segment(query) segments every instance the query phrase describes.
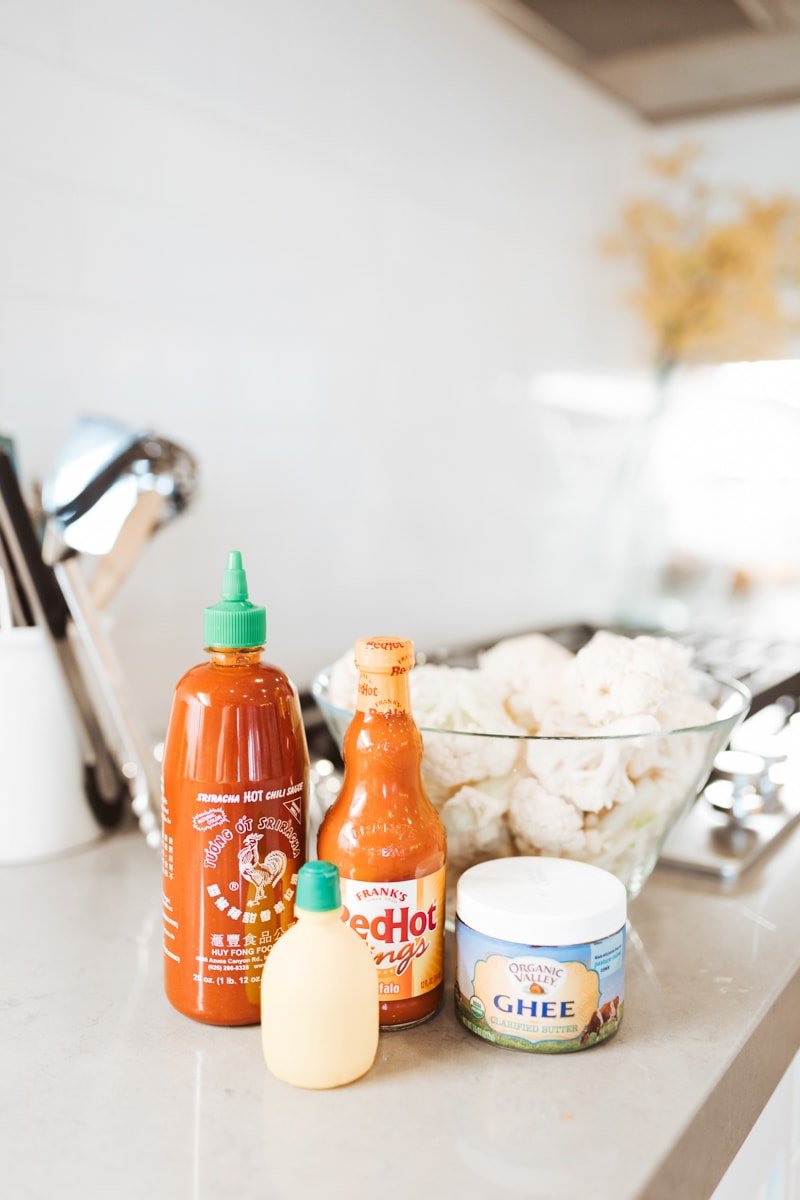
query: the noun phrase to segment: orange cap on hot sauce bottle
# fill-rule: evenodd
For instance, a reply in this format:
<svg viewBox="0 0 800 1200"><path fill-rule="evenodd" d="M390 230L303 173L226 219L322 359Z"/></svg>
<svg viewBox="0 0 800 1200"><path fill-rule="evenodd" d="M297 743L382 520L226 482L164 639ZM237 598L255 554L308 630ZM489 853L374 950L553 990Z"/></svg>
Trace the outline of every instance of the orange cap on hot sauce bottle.
<svg viewBox="0 0 800 1200"><path fill-rule="evenodd" d="M345 773L342 790L323 821L318 838L318 857L336 863L341 877L343 917L368 943L378 966L381 1021L383 1027L413 1026L435 1014L443 995L443 955L446 834L439 816L426 795L421 780L422 740L410 710L408 674L415 660L412 641L383 637L358 640L354 657L359 671L357 710L344 738Z"/></svg>

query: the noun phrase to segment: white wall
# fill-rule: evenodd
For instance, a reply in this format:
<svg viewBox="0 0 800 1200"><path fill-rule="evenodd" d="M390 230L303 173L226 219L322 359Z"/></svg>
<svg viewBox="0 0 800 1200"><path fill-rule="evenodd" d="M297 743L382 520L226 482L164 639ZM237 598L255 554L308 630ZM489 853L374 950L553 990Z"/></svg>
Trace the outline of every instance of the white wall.
<svg viewBox="0 0 800 1200"><path fill-rule="evenodd" d="M87 409L115 414L187 442L202 462L202 494L193 512L162 534L115 605L118 643L150 724L163 722L174 678L199 655L201 606L213 600L226 547L244 549L255 595L269 606L272 657L303 682L360 632L395 628L425 643L522 625L561 605L557 570L537 553L538 498L533 436L505 394L539 365L623 362L635 335L596 247L627 186L642 134L638 124L468 0L139 0L6 0L0 4L0 407L3 426L17 433L27 473L45 473L74 414Z"/></svg>
<svg viewBox="0 0 800 1200"><path fill-rule="evenodd" d="M114 606L120 650L150 725L162 725L174 679L200 651L200 608L213 599L226 547L242 546L255 592L270 608L271 654L302 682L360 632L397 628L422 644L491 634L553 616L601 609L609 594L602 563L585 557L591 494L583 531L565 527L545 442L521 402L525 382L537 368L614 366L642 358L643 340L620 303L621 277L598 253L597 243L636 184L642 146L688 134L709 141L720 170L733 176L744 157L770 186L799 186L800 109L751 114L654 133L506 28L474 0L199 0L0 0L0 421L18 435L27 475L44 474L75 413L89 409L113 414L187 442L202 462L202 491L193 512L161 534Z"/></svg>
<svg viewBox="0 0 800 1200"><path fill-rule="evenodd" d="M783 106L748 110L723 116L689 120L659 128L651 136L652 145L661 150L683 142L695 143L704 150L703 167L708 176L724 186L766 194L778 192L800 192L800 103Z"/></svg>

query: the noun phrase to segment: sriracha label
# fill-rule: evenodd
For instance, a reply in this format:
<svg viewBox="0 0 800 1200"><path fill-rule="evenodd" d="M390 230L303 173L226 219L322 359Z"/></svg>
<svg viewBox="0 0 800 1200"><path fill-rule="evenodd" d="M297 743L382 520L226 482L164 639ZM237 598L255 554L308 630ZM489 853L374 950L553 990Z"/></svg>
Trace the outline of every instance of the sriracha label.
<svg viewBox="0 0 800 1200"><path fill-rule="evenodd" d="M382 883L341 878L342 919L368 943L378 967L380 1001L404 1000L424 994L438 986L443 976L445 867L435 873L416 879Z"/></svg>
<svg viewBox="0 0 800 1200"><path fill-rule="evenodd" d="M294 922L294 900L299 868L305 857L303 806L305 781L289 777L223 787L186 780L162 794L163 902L165 971L191 994L204 996L204 1011L211 1011L221 988L237 984L243 991L242 1006L259 1004L261 972L269 950Z"/></svg>

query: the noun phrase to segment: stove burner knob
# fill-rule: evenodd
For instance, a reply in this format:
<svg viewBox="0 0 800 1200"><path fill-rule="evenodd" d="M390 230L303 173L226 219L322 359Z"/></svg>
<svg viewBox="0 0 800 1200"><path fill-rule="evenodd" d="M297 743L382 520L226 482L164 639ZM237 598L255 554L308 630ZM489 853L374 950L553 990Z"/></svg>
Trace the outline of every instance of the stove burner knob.
<svg viewBox="0 0 800 1200"><path fill-rule="evenodd" d="M742 751L727 750L719 753L713 762L718 778L705 788L705 797L715 810L726 813L733 821L745 821L749 816L762 810L764 806L764 797L760 789L767 769L765 761L761 756Z"/></svg>

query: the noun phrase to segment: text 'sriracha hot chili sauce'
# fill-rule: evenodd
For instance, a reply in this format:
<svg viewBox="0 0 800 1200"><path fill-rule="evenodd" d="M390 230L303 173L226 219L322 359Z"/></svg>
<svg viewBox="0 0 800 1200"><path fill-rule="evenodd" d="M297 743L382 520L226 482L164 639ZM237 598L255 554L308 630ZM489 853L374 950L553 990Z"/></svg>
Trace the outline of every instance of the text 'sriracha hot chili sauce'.
<svg viewBox="0 0 800 1200"><path fill-rule="evenodd" d="M319 829L318 857L335 863L340 871L344 920L368 942L378 967L381 1027L404 1027L425 1020L437 1011L443 994L443 954L446 836L441 820L424 792L421 780L422 740L410 711L408 673L414 663L413 642L387 638L358 640L355 657L360 674L357 710L344 739L345 774L342 789Z"/></svg>
<svg viewBox="0 0 800 1200"><path fill-rule="evenodd" d="M250 602L240 552L229 554L220 603L205 609L205 643L211 659L189 670L176 687L165 747L163 767L163 875L165 991L170 1002L183 1014L211 1024L242 1025L260 1021L260 975L269 949L294 922L294 898L298 871L305 859L306 805L308 758L297 692L284 673L261 660L266 636L266 611Z"/></svg>

